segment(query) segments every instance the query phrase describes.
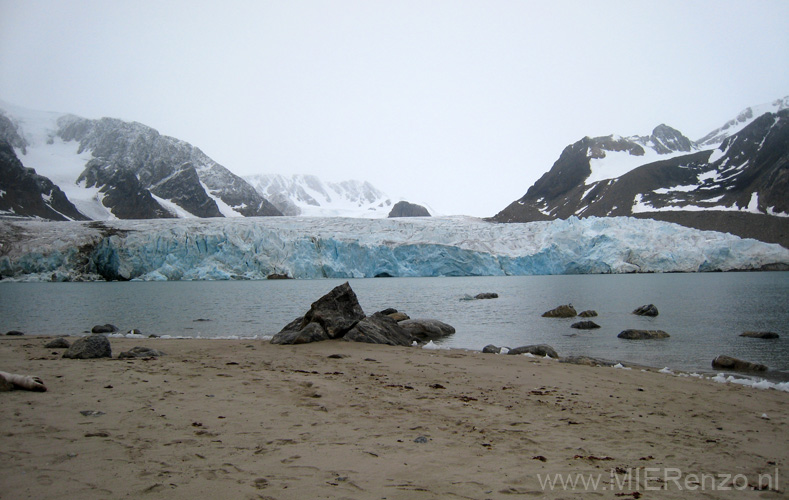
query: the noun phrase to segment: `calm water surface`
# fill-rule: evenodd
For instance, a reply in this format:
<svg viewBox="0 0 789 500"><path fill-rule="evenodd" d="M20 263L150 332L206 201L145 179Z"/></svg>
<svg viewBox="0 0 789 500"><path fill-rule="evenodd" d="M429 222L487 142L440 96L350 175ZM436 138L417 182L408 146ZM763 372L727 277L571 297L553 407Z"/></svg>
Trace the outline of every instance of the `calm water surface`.
<svg viewBox="0 0 789 500"><path fill-rule="evenodd" d="M437 318L454 326L458 332L443 342L445 346L477 350L488 344L513 347L544 342L555 347L561 356L584 355L681 370L711 371L710 362L716 355L725 354L769 365L772 379L789 379L789 273L731 273L430 278L397 278L349 280L366 314L392 306L414 317ZM254 281L84 283L0 283L0 332L17 329L31 335L81 334L96 324L112 323L124 330L136 328L147 334L195 337L259 337L273 335L291 320L307 311L312 302L345 280L272 280ZM571 302L577 310L594 309L600 314L594 321L603 327L593 331L581 331L569 328L577 319L542 319L543 311ZM616 338L619 332L627 328L667 330L671 339L652 341L629 341ZM777 341L743 338L738 334L749 330L770 330L782 335ZM636 317L630 313L635 307L654 302L661 314L655 318ZM498 292L499 299L467 301L462 298L482 292Z"/></svg>

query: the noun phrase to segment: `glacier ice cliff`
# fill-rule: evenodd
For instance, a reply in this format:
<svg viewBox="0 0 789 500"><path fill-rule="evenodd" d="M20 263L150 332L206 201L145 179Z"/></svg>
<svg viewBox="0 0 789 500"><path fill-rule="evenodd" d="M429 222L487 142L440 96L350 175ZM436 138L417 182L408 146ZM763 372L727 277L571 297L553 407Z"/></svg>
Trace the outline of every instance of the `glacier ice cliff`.
<svg viewBox="0 0 789 500"><path fill-rule="evenodd" d="M468 217L385 219L264 217L239 219L121 220L102 222L61 222L0 220L0 277L5 280L28 281L117 280L190 280L263 279L272 274L285 274L294 278L331 278L511 275L648 272L690 272L789 268L789 250L783 247L721 233L695 230L669 223L625 217L571 219L517 224L499 224Z"/></svg>

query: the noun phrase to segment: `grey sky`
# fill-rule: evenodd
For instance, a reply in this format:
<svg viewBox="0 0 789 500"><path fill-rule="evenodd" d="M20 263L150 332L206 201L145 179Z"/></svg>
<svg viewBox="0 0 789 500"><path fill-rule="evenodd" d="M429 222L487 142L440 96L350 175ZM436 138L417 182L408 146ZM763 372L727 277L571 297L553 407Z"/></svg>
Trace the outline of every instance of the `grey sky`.
<svg viewBox="0 0 789 500"><path fill-rule="evenodd" d="M84 1L0 0L0 99L29 108L68 112L90 118L109 116L142 122L166 134L188 141L236 173L311 173L330 180L366 179L390 195L424 203L445 214L492 215L518 197L551 166L565 146L585 136L648 134L656 124L667 123L695 140L750 105L761 104L789 94L789 1L688 1L393 1Z"/></svg>

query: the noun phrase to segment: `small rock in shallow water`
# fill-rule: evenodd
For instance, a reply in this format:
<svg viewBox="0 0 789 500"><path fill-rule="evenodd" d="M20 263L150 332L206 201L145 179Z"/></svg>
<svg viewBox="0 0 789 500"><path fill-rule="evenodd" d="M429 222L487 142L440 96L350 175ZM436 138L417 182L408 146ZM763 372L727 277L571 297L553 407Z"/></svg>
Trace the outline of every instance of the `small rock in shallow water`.
<svg viewBox="0 0 789 500"><path fill-rule="evenodd" d="M643 316L648 316L653 317L658 316L659 313L656 307L652 304L647 304L649 305L644 305L638 308L631 313L633 314Z"/></svg>
<svg viewBox="0 0 789 500"><path fill-rule="evenodd" d="M779 335L775 332L759 331L746 331L739 335L742 337L756 338L763 339L778 339Z"/></svg>
<svg viewBox="0 0 789 500"><path fill-rule="evenodd" d="M106 333L113 333L118 331L118 329L115 325L109 324L105 324L103 325L96 325L91 329L91 333L97 334Z"/></svg>
<svg viewBox="0 0 789 500"><path fill-rule="evenodd" d="M600 326L592 321L582 321L571 324L571 328L580 329L595 329L600 328Z"/></svg>
<svg viewBox="0 0 789 500"><path fill-rule="evenodd" d="M558 307L548 311L542 314L542 317L557 318L565 318L574 317L578 315L571 303L567 305L562 305Z"/></svg>
<svg viewBox="0 0 789 500"><path fill-rule="evenodd" d="M661 339L670 337L670 335L664 331L660 330L641 330L629 329L623 331L618 334L618 338L633 340L656 339Z"/></svg>
<svg viewBox="0 0 789 500"><path fill-rule="evenodd" d="M768 369L766 365L754 363L723 355L719 355L712 362L712 367L718 369L722 369L740 371L765 371Z"/></svg>

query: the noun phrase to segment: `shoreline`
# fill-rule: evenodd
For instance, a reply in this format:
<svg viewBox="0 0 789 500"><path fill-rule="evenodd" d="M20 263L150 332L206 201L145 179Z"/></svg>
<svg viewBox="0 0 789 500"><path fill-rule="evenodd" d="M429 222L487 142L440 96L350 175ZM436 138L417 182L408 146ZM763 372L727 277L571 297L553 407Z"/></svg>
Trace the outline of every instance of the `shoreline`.
<svg viewBox="0 0 789 500"><path fill-rule="evenodd" d="M2 498L102 498L144 494L151 498L189 498L219 495L235 498L509 498L514 494L557 498L593 491L606 498L635 498L657 490L660 498L687 498L687 491L674 487L708 474L717 480L695 486L714 495L733 495L776 477L768 489L753 493L761 498L782 498L789 478L789 450L785 447L788 393L772 390L755 392L750 388L646 371L583 366L521 356L491 355L456 349L415 349L338 341L281 347L261 340L111 338L113 356L134 346L151 346L167 354L155 359L62 360L62 351L42 347L52 336L0 338L0 370L40 376L49 389L44 393L17 391L2 393L4 475L0 476ZM577 474L598 476L597 487L549 488L541 479Z"/></svg>
<svg viewBox="0 0 789 500"><path fill-rule="evenodd" d="M625 359L612 360L588 356L590 360L600 362L599 367L611 367L618 364L623 368L663 373L681 377L690 377L742 385L751 387L755 386L760 389L773 389L789 393L789 372L770 369L765 372L742 372L711 369L701 370L691 370L667 366L661 367L632 362ZM194 337L165 335L153 337L144 334L124 333L102 334L111 339L129 339L157 341L178 340L213 341L251 341L268 343L273 335L260 335L250 336L234 335L215 337ZM433 347L424 345L411 347L420 349L433 350L448 350L465 352L471 354L483 354L481 349L443 346L440 339ZM8 340L29 338L41 338L52 339L62 336L42 335L27 335L16 337L7 337ZM562 360L567 358L586 357L585 355L562 356L555 361L568 364L580 364ZM65 338L76 338L93 335L86 331L79 335L61 335ZM508 355L507 354L484 354L490 356ZM535 357L529 354L523 355L527 357Z"/></svg>

